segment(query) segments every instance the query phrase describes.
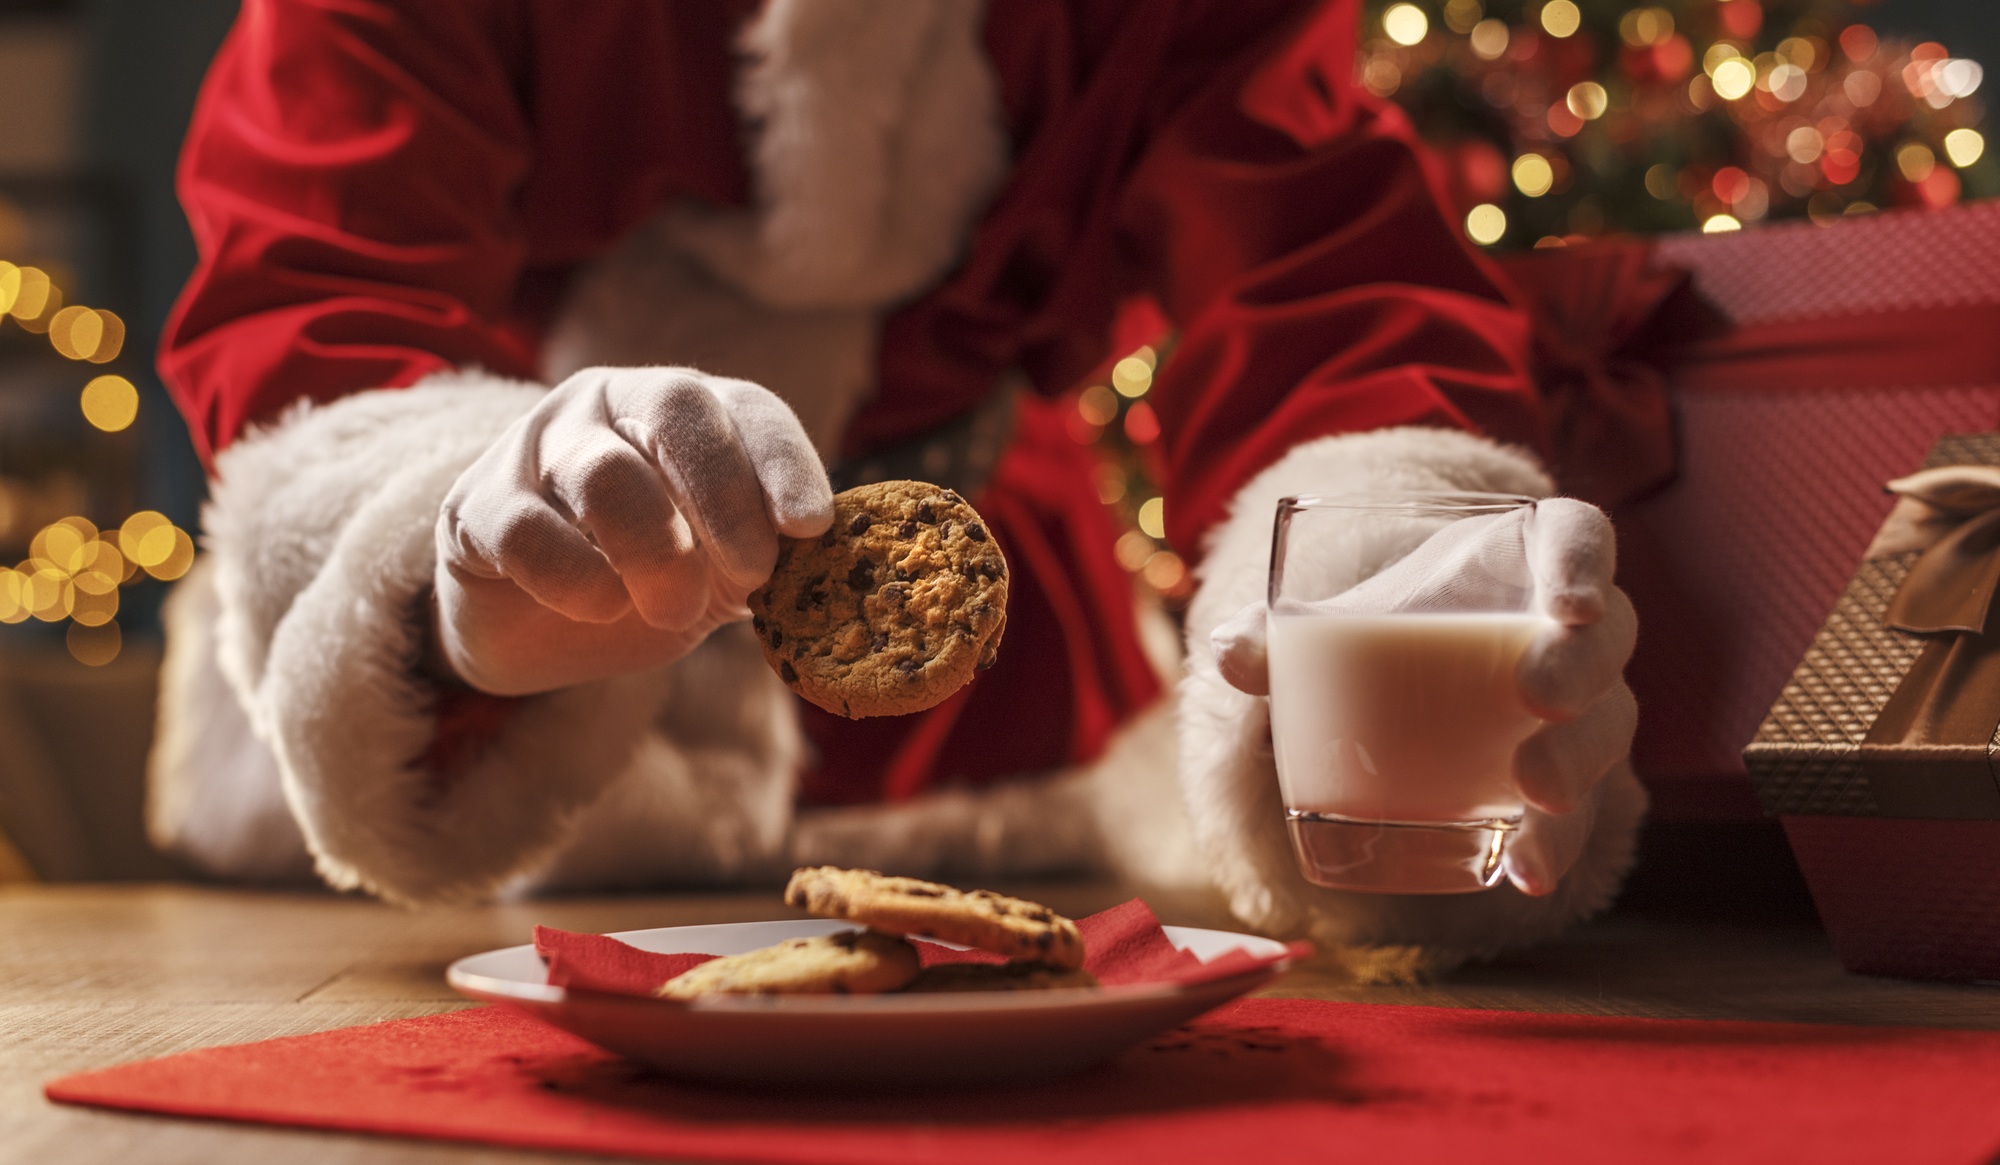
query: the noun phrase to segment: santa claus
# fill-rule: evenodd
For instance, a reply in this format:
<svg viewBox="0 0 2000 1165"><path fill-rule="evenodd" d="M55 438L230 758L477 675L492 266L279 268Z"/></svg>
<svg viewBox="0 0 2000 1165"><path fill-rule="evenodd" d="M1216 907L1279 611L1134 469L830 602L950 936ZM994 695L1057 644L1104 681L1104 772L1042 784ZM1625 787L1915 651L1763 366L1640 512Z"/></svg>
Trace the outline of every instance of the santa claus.
<svg viewBox="0 0 2000 1165"><path fill-rule="evenodd" d="M405 903L458 900L534 888L691 885L770 879L801 862L987 878L1099 867L1144 882L1213 885L1247 925L1344 949L1400 945L1442 962L1541 938L1606 905L1629 862L1643 797L1625 762L1635 711L1618 673L1634 639L1630 606L1611 584L1609 523L1576 502L1522 529L1550 625L1522 665L1523 694L1548 723L1515 758L1530 808L1498 890L1437 898L1321 890L1296 872L1272 769L1259 628L1274 501L1287 494L1394 488L1549 494L1524 313L1445 214L1404 119L1353 86L1355 0L595 0L248 0L207 81L187 144L181 182L202 259L164 339L163 367L213 473L205 558L173 597L151 809L156 838L218 875L275 879L305 872ZM997 666L941 706L912 717L846 722L799 702L765 667L740 618L784 536L816 535L831 520L829 476L932 479L972 496L1015 566L1006 640ZM1183 630L1134 599L1084 451L1066 436L1055 399L1100 364L1133 304L1158 311L1180 335L1155 384L1170 539L1200 560Z"/></svg>

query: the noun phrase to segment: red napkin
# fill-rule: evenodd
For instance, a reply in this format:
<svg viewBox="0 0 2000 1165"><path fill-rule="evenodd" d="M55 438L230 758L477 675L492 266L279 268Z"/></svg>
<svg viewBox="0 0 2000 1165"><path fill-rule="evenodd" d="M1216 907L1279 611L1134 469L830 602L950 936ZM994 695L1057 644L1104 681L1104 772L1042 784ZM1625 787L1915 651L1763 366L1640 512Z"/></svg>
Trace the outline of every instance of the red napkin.
<svg viewBox="0 0 2000 1165"><path fill-rule="evenodd" d="M1082 1075L1044 1084L862 1095L763 1094L679 1084L506 1008L487 1008L191 1053L65 1078L47 1086L50 1099L140 1111L634 1157L839 1165L992 1165L1255 1160L1260 1165L1318 1162L1661 1163L1983 1162L2000 1143L2000 1033L1548 1015L1255 998L1233 1004Z"/></svg>
<svg viewBox="0 0 2000 1165"><path fill-rule="evenodd" d="M1310 943L1290 943L1284 954L1257 956L1237 947L1207 962L1171 944L1152 911L1138 898L1078 921L1086 952L1085 967L1104 985L1167 983L1194 984L1226 978L1312 953ZM715 956L703 954L660 954L640 950L614 938L536 926L533 944L548 966L546 982L563 988L648 997L664 982ZM923 965L973 962L1000 963L1002 956L979 950L959 950L920 940L916 942Z"/></svg>

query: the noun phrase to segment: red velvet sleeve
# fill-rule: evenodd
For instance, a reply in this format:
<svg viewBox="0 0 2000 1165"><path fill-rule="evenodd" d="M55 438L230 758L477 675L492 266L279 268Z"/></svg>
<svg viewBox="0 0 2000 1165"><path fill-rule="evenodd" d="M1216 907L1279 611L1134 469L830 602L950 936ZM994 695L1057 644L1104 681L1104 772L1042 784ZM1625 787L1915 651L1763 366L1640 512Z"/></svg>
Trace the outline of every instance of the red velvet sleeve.
<svg viewBox="0 0 2000 1165"><path fill-rule="evenodd" d="M1540 409L1528 370L1530 328L1490 265L1461 238L1400 111L1359 91L1351 80L1358 15L1353 2L1327 3L1217 71L1153 134L1121 197L1121 253L1138 258L1139 280L1182 331L1153 391L1167 463L1169 532L1176 545L1192 552L1244 482L1294 445L1317 436L1407 424L1451 425L1540 446Z"/></svg>
<svg viewBox="0 0 2000 1165"><path fill-rule="evenodd" d="M269 419L296 399L326 400L371 387L402 386L447 366L479 366L504 375L531 376L533 359L500 328L525 253L514 201L530 161L529 133L505 61L505 31L497 6L343 0L248 0L206 79L183 154L179 187L198 245L201 260L165 331L160 365L206 461L250 424Z"/></svg>

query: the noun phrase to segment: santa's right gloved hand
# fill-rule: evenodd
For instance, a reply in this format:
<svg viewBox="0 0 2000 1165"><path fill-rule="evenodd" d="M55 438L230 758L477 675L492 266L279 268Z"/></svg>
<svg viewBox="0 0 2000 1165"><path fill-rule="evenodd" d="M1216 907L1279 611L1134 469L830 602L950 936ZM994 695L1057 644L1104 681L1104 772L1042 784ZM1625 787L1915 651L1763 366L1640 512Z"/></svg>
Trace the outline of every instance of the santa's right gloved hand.
<svg viewBox="0 0 2000 1165"><path fill-rule="evenodd" d="M1597 791L1602 778L1628 755L1637 722L1637 705L1622 673L1636 643L1637 619L1630 601L1614 583L1615 538L1605 513L1574 499L1551 498L1519 510L1451 522L1392 565L1317 606L1330 611L1377 614L1413 610L1510 609L1521 602L1550 621L1530 643L1515 674L1524 703L1545 723L1516 750L1513 777L1527 804L1522 828L1507 848L1504 869L1513 885L1532 896L1549 894L1581 854L1594 822ZM1266 607L1260 601L1218 626L1211 637L1220 673L1232 686L1256 696L1269 694Z"/></svg>
<svg viewBox="0 0 2000 1165"><path fill-rule="evenodd" d="M766 581L775 564L780 538L822 534L833 518L832 494L821 461L789 406L761 386L681 368L586 368L556 387L462 474L443 503L436 525L436 644L450 670L474 687L503 696L534 693L672 662L694 649L716 626L747 617L746 596Z"/></svg>

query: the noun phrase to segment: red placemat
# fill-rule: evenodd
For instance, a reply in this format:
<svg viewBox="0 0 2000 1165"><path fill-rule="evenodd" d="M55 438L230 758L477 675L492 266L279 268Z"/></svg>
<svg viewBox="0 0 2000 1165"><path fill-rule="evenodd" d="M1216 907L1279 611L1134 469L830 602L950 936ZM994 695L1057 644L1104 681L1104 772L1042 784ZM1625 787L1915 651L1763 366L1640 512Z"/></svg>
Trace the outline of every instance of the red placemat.
<svg viewBox="0 0 2000 1165"><path fill-rule="evenodd" d="M1149 907L1137 898L1077 921L1086 954L1084 966L1105 986L1168 983L1191 985L1219 980L1312 954L1311 943L1290 943L1281 954L1254 955L1238 947L1207 961L1174 946ZM645 952L610 936L534 927L534 946L548 967L547 983L569 989L649 997L660 984L716 956L703 954ZM1003 957L986 951L957 949L922 940L914 940L923 966L951 963L1003 963Z"/></svg>
<svg viewBox="0 0 2000 1165"><path fill-rule="evenodd" d="M1298 1162L1740 1162L1982 1162L2000 1145L2000 1033L1612 1018L1261 999L1238 1002L1081 1076L1040 1085L880 1095L764 1094L679 1084L508 1009L495 1007L196 1052L65 1078L47 1086L51 1099L139 1111L630 1156L786 1163L1073 1163L1255 1160L1264 1165Z"/></svg>

